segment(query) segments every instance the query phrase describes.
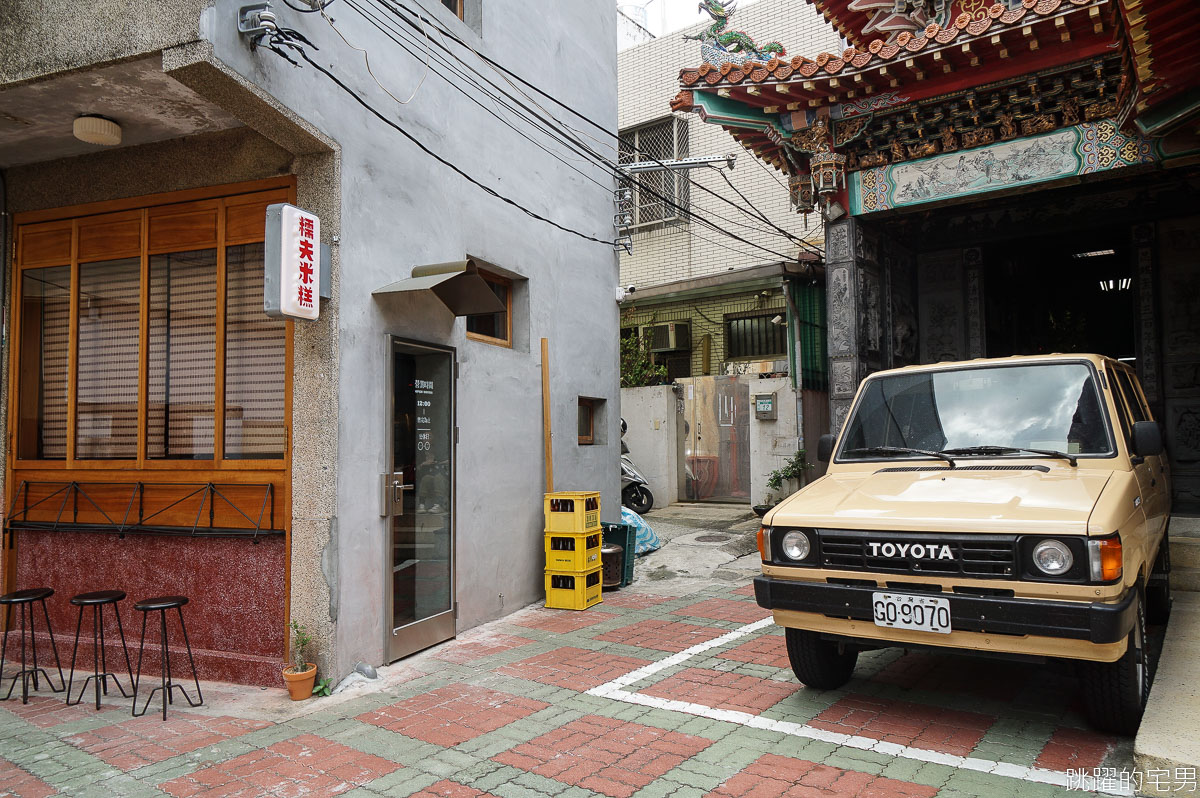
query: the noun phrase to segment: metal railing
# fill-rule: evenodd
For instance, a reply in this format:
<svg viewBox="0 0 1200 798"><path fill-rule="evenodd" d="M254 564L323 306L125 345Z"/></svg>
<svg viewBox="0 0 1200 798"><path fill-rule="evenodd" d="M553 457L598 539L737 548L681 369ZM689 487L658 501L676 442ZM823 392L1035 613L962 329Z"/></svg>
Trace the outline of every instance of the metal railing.
<svg viewBox="0 0 1200 798"><path fill-rule="evenodd" d="M40 531L112 533L123 537L128 534L143 534L198 537L249 537L256 544L261 536L285 534L283 529L275 529L274 484L256 484L108 482L47 482L26 480L20 483L12 502L3 531L10 549L13 544L13 532L21 530ZM129 495L119 520L103 508L85 489L85 487L128 489ZM224 493L230 489L262 491L257 518L253 517ZM148 514L146 509L146 489L177 488L187 492ZM167 513L197 497L199 501L191 526L165 523ZM247 526L220 526L216 524L218 506L227 507L247 522ZM32 488L42 487L50 492L39 498L31 497ZM80 521L82 499L82 514L101 520ZM45 520L48 511L54 514L53 520ZM41 518L30 517L35 510Z"/></svg>

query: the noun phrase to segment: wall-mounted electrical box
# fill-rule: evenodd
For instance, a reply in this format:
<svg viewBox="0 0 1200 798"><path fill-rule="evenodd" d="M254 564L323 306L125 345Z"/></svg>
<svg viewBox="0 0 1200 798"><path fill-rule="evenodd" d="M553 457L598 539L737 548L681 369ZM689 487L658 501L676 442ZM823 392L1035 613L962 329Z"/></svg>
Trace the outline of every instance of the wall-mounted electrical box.
<svg viewBox="0 0 1200 798"><path fill-rule="evenodd" d="M755 418L762 420L777 420L777 414L775 396L775 392L767 394L758 394L754 395L755 410Z"/></svg>

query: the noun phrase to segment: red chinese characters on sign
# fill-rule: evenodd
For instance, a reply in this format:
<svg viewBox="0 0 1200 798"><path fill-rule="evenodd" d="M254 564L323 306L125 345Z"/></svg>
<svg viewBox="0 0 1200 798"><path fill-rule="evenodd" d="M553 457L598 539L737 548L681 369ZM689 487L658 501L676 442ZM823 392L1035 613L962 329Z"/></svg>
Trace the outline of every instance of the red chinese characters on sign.
<svg viewBox="0 0 1200 798"><path fill-rule="evenodd" d="M298 271L297 302L302 308L311 309L313 305L314 252L313 243L314 227L312 217L300 216L298 220Z"/></svg>
<svg viewBox="0 0 1200 798"><path fill-rule="evenodd" d="M265 268L268 274L267 285L278 285L278 293L271 291L272 297L278 297L278 308L275 312L264 298L268 315L305 320L316 320L319 315L321 275L320 221L318 217L290 204L280 204L277 211L278 227L271 220L272 209L268 209L268 235L280 243L277 249L268 248L268 255L277 251L277 259L268 258ZM270 279L274 275L278 275L277 279Z"/></svg>

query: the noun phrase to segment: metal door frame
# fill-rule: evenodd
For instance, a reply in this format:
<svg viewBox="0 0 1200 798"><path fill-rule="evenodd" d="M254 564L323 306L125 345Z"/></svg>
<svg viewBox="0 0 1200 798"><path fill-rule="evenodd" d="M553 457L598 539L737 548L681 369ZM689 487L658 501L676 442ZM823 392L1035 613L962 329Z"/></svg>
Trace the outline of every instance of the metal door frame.
<svg viewBox="0 0 1200 798"><path fill-rule="evenodd" d="M383 605L384 609L382 636L385 662L391 663L456 636L457 600L457 561L456 552L457 530L457 387L458 365L456 348L424 342L386 334L387 427L385 437L385 464L387 472L394 472L395 377L394 360L396 354L407 349L449 355L451 363L450 406L450 609L433 616L399 627L392 628L394 607L392 561L392 515L385 516L381 561L385 569ZM401 637L408 639L404 645L398 644Z"/></svg>

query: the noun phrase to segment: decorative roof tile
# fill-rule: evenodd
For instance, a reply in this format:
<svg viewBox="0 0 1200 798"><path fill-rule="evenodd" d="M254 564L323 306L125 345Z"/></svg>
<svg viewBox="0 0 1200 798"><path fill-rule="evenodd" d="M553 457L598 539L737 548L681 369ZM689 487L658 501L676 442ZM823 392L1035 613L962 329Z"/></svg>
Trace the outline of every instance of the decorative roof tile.
<svg viewBox="0 0 1200 798"><path fill-rule="evenodd" d="M783 81L797 75L805 79L820 75L834 76L848 69L860 71L924 51L932 46L942 47L958 41L979 38L998 26L1013 27L1023 20L1026 26L1037 20L1025 19L1029 16L1041 17L1056 14L1065 4L1078 8L1100 4L1095 0L1023 0L1017 8L1011 10L1001 2L994 2L985 9L981 19L973 19L968 13L962 13L944 27L932 22L916 35L909 31L901 31L891 43L875 38L863 47L850 46L838 56L827 52L820 53L812 59L797 55L788 61L773 57L765 63L747 62L739 66L728 63L717 65L707 63L681 72L681 83L685 86L695 85L702 79L709 85L716 85L724 80L737 85L747 78L756 83L772 80Z"/></svg>

